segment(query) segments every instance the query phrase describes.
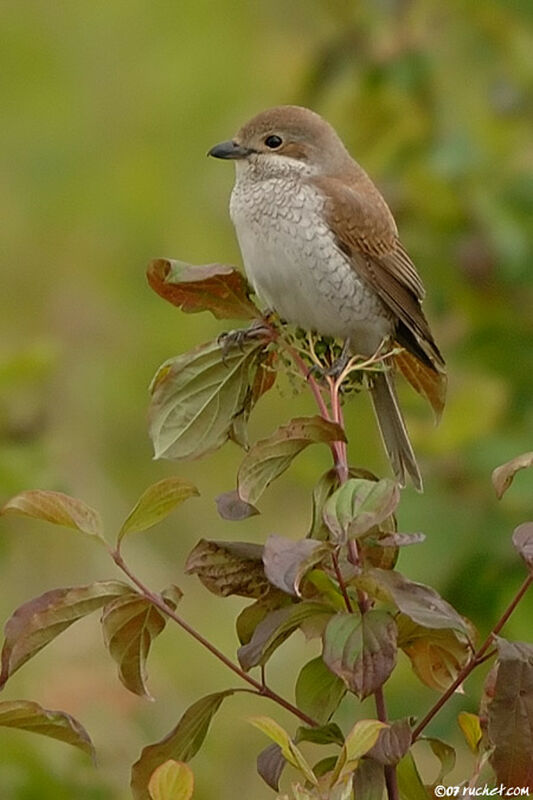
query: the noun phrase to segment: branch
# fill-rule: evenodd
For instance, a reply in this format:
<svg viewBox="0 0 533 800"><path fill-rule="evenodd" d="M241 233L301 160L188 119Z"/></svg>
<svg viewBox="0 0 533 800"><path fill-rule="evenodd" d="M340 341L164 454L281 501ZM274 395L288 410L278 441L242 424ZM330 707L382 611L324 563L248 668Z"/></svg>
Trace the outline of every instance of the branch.
<svg viewBox="0 0 533 800"><path fill-rule="evenodd" d="M264 684L256 680L235 663L180 616L168 605L160 595L150 590L131 570L124 560L118 549L110 550L110 554L116 564L136 586L144 597L164 614L171 619L227 667L236 674L244 681L254 688L254 693L272 700L296 716L309 727L319 727L318 722L307 715Z"/></svg>
<svg viewBox="0 0 533 800"><path fill-rule="evenodd" d="M515 596L500 618L493 627L483 643L472 658L458 674L456 678L446 691L428 712L418 725L413 732L412 741L415 742L425 728L474 669L486 660L486 654L493 643L493 639L502 629L526 592L533 582L533 574L529 574L523 583Z"/></svg>

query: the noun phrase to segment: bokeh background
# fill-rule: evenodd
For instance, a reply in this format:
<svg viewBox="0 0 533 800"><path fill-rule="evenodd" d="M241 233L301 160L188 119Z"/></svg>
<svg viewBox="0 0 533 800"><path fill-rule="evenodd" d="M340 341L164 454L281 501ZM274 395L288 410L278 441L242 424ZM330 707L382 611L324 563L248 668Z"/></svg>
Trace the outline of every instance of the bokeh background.
<svg viewBox="0 0 533 800"><path fill-rule="evenodd" d="M401 234L428 287L427 311L450 368L449 404L439 429L407 386L401 395L425 478L425 495L405 489L399 515L400 530L426 532L427 542L402 553L400 568L412 578L432 583L485 633L522 581L523 569L510 544L512 528L532 515L533 476L523 472L500 504L489 485L493 467L533 447L533 6L529 0L414 0L318 1L106 0L87 4L65 0L3 0L1 12L0 225L2 282L0 326L0 493L4 499L23 488L42 487L73 493L101 510L111 535L147 484L174 473L194 479L202 492L159 528L128 542L127 555L144 580L158 588L175 581L185 591L182 613L230 655L236 648L233 620L244 601L216 599L182 571L186 555L200 537L262 541L269 532L303 537L310 521L310 488L329 464L327 448L310 448L262 499L262 516L238 524L218 519L213 498L232 486L241 453L232 443L204 461L186 464L153 461L146 430L147 384L160 362L220 333L224 327L208 315L185 316L150 292L145 279L146 262L159 255L197 262L241 263L227 211L233 167L205 158L206 151L260 109L280 103L305 103L326 116L383 190L397 218ZM163 736L198 696L237 683L226 670L170 625L154 646L149 665L154 704L130 696L118 681L95 617L79 622L22 669L7 685L2 699L26 698L75 714L90 730L100 755L97 770L72 748L23 732L0 729L0 796L5 800L121 800L128 797L129 767L144 745ZM3 621L22 602L48 589L116 576L101 549L65 530L6 517L0 532L0 613ZM202 752L193 760L197 800L255 797L272 797L255 773L255 754L267 743L245 720L250 713L270 713L293 730L293 720L267 703L238 694L218 712ZM385 475L387 468L366 397L357 397L347 409L351 462ZM251 422L253 436L264 435L296 413L312 413L312 402L285 387L264 397ZM423 714L436 695L418 684L404 660L387 693L391 716ZM297 666L315 655L315 647L294 636L272 659L271 683L291 697ZM456 714L462 707L475 712L481 683L478 677L438 716L431 732L459 743ZM532 597L527 598L506 629L510 637L531 639ZM372 709L347 702L338 716L342 726ZM421 756L425 779L435 778L437 764ZM461 756L457 777L471 764Z"/></svg>

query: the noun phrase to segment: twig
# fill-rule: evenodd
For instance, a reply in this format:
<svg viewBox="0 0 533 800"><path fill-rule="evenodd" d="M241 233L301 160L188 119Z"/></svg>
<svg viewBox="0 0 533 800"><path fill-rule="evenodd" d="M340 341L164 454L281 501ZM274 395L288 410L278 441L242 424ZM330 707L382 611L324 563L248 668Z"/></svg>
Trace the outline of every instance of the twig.
<svg viewBox="0 0 533 800"><path fill-rule="evenodd" d="M469 662L466 664L446 691L432 707L414 730L412 738L413 743L417 739L428 724L474 669L486 660L485 654L492 644L494 639L506 623L533 581L533 574L529 574L515 596L503 614L493 627L485 640Z"/></svg>
<svg viewBox="0 0 533 800"><path fill-rule="evenodd" d="M235 663L180 616L168 605L160 595L150 590L131 570L124 560L118 549L110 550L110 554L117 566L122 570L148 601L176 623L227 667L253 688L257 694L272 700L296 716L309 727L319 727L318 722L313 719L279 695L267 686L256 680Z"/></svg>
<svg viewBox="0 0 533 800"><path fill-rule="evenodd" d="M332 560L334 569L345 604L346 608L349 613L353 613L353 608L351 600L348 594L345 582L341 572L337 555L334 551L332 554Z"/></svg>

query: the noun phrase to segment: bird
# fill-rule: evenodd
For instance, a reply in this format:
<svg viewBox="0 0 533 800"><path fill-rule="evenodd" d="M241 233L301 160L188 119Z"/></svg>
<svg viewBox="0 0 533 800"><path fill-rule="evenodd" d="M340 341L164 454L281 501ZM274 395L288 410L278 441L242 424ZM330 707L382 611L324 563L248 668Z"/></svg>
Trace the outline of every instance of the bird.
<svg viewBox="0 0 533 800"><path fill-rule="evenodd" d="M370 392L378 426L396 480L403 488L408 475L416 489L423 491L422 479L395 389L395 367L400 369L416 390L428 398L438 416L442 412L446 390L446 365L421 306L425 293L423 282L401 241L393 215L375 184L349 153L335 129L317 113L303 106L283 105L264 110L243 125L233 138L211 147L207 155L235 162L235 181L230 200L230 216L236 231L246 274L257 296L284 321L318 334L342 340L350 353L371 358L385 342L398 346L399 356L370 379Z"/></svg>

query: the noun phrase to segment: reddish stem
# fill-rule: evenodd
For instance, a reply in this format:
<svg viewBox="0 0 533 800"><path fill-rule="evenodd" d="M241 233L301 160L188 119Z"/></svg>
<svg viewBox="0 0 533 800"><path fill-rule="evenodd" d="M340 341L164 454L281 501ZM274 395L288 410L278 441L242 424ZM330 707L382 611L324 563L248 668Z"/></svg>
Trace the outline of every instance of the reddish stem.
<svg viewBox="0 0 533 800"><path fill-rule="evenodd" d="M329 385L330 389L330 396L332 419L345 431L344 420L340 398L340 382L330 379ZM385 765L384 772L388 800L399 800L400 796L395 765ZM349 479L349 469L347 457L347 447L345 442L340 442L337 452L337 458L335 464L341 485ZM377 719L387 724L388 718L383 687L381 685L374 693ZM340 571L336 555L333 555L333 562L335 570L348 612L353 613L353 608L345 584ZM359 565L359 555L356 539L351 539L348 543L348 558L355 565ZM371 606L365 593L360 592L358 604L361 615L365 614Z"/></svg>
<svg viewBox="0 0 533 800"><path fill-rule="evenodd" d="M256 694L269 698L296 716L309 727L318 727L318 723L295 706L290 703L267 686L254 679L236 664L180 616L168 605L160 595L152 591L146 586L141 581L130 569L118 550L110 550L110 554L116 564L135 585L146 599L177 624L226 666L254 689Z"/></svg>
<svg viewBox="0 0 533 800"><path fill-rule="evenodd" d="M418 725L413 732L412 740L413 742L417 739L428 724L474 669L486 660L485 655L490 646L492 645L494 637L499 633L515 609L533 581L533 574L529 574L515 596L500 618L493 627L483 643L472 658L458 674L456 678L446 691L428 712Z"/></svg>

